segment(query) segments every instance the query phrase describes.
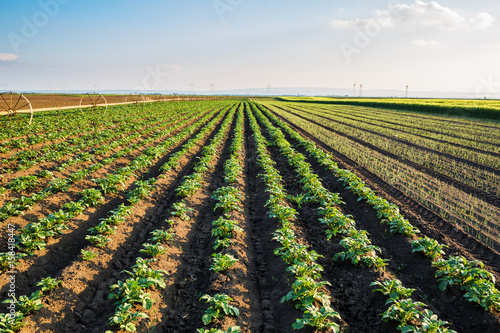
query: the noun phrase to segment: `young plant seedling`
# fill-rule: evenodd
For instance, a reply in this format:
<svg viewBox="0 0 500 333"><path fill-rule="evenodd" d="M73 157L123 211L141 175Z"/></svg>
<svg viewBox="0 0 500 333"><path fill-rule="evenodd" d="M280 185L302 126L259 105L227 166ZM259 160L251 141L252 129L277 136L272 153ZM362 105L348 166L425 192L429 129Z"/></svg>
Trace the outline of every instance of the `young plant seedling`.
<svg viewBox="0 0 500 333"><path fill-rule="evenodd" d="M217 273L219 273L228 269L235 263L239 260L233 257L235 256L229 255L231 254L214 253L213 255L212 253L213 261L213 262L210 268L210 270L212 270Z"/></svg>
<svg viewBox="0 0 500 333"><path fill-rule="evenodd" d="M44 278L39 282L35 285L43 287L41 289L42 292L47 291L53 290L53 289L57 288L60 283L62 283L62 281L58 281L58 280L49 276L49 277Z"/></svg>
<svg viewBox="0 0 500 333"><path fill-rule="evenodd" d="M239 309L228 303L234 300L225 294L217 294L212 297L206 294L201 297L200 300L205 300L206 303L210 304L209 308L205 312L202 317L202 321L206 326L212 322L217 320L223 316L223 314L230 315L239 316Z"/></svg>

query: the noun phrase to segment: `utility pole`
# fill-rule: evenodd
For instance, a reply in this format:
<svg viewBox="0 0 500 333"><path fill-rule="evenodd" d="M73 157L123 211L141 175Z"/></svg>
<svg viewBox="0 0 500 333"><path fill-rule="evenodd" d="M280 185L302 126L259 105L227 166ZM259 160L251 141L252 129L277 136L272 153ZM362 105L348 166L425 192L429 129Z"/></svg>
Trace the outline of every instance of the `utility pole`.
<svg viewBox="0 0 500 333"><path fill-rule="evenodd" d="M210 94L213 96L215 92L215 86L212 82L210 85Z"/></svg>
<svg viewBox="0 0 500 333"><path fill-rule="evenodd" d="M362 97L362 90L363 86L361 83L359 87L360 91L359 97Z"/></svg>
<svg viewBox="0 0 500 333"><path fill-rule="evenodd" d="M406 98L408 98L408 85L406 85Z"/></svg>
<svg viewBox="0 0 500 333"><path fill-rule="evenodd" d="M271 93L271 85L267 85L267 95L268 97Z"/></svg>
<svg viewBox="0 0 500 333"><path fill-rule="evenodd" d="M355 95L356 83L354 83L353 86L353 92L352 96L355 97Z"/></svg>

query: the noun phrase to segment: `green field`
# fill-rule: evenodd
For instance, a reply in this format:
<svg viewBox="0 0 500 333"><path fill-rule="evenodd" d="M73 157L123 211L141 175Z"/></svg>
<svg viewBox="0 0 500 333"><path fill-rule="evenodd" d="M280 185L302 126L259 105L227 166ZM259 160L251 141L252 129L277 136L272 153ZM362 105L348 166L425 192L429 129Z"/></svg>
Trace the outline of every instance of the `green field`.
<svg viewBox="0 0 500 333"><path fill-rule="evenodd" d="M491 244L498 244L500 239L500 231L499 227L500 211L498 204L500 193L500 126L490 122L426 115L364 106L323 103L285 102L264 102L276 114L306 130L338 152L351 159L446 219L460 225L476 237Z"/></svg>
<svg viewBox="0 0 500 333"><path fill-rule="evenodd" d="M239 97L200 101L167 101L36 112L29 127L18 116L0 130L0 220L6 240L0 245L0 294L15 309L0 314L0 332L218 332L371 332L377 326L380 332L394 332L397 325L407 332L422 332L430 319L441 333L473 332L478 326L493 332L499 325L500 293L498 289L499 193L500 125L490 122L349 105L317 104Z"/></svg>
<svg viewBox="0 0 500 333"><path fill-rule="evenodd" d="M428 113L441 114L455 116L496 120L500 120L500 101L496 100L477 100L455 99L424 99L382 98L352 98L318 97L282 97L278 100L309 103L351 105L388 108L400 110Z"/></svg>

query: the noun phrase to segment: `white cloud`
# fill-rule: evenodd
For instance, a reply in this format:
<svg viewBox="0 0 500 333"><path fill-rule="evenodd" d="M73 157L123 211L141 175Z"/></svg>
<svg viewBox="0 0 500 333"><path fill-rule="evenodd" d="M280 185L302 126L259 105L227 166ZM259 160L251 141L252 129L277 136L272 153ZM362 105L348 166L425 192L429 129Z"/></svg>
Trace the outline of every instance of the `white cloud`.
<svg viewBox="0 0 500 333"><path fill-rule="evenodd" d="M418 39L419 40L414 40L412 43L415 45L422 47L431 46L439 46L440 44L440 43L434 40L430 40Z"/></svg>
<svg viewBox="0 0 500 333"><path fill-rule="evenodd" d="M399 24L426 27L442 30L466 30L483 29L491 26L495 20L490 14L483 12L477 14L473 17L466 17L447 7L442 6L435 1L427 2L417 0L412 4L394 4L383 10L376 10L370 19L358 19L350 21L340 20L334 20L329 23L331 27L337 29L343 29L351 27L365 28L370 26L377 25L384 28L392 28Z"/></svg>
<svg viewBox="0 0 500 333"><path fill-rule="evenodd" d="M13 61L15 60L20 56L15 54L10 54L0 53L0 61Z"/></svg>

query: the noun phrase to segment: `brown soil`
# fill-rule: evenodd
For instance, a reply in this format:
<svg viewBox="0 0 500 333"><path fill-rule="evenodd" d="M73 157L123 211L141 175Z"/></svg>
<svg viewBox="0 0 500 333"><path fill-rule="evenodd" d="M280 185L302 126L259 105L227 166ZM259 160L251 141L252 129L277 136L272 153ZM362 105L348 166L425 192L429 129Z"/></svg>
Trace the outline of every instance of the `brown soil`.
<svg viewBox="0 0 500 333"><path fill-rule="evenodd" d="M33 109L59 108L62 107L75 107L79 106L82 99L87 94L24 94L31 104ZM164 100L169 100L173 101L180 100L198 100L203 99L202 96L197 96L189 98L183 96L161 95L163 96L153 95L142 95L144 99L136 96L126 95L105 95L103 96L108 104L124 103L128 102L133 103L137 101L157 101L160 97L162 101ZM97 101L103 104L102 98ZM92 91L89 95L93 95ZM84 101L89 99L84 98ZM94 99L98 97L93 97Z"/></svg>

